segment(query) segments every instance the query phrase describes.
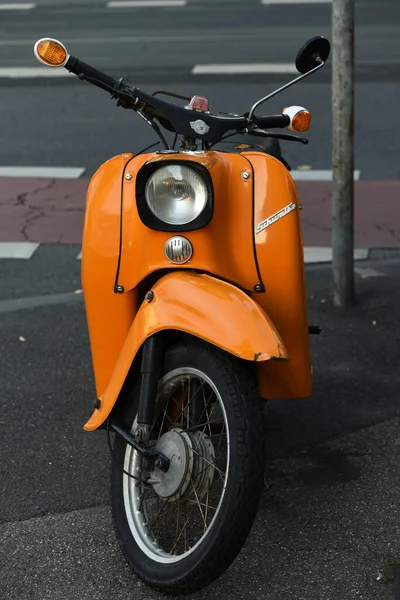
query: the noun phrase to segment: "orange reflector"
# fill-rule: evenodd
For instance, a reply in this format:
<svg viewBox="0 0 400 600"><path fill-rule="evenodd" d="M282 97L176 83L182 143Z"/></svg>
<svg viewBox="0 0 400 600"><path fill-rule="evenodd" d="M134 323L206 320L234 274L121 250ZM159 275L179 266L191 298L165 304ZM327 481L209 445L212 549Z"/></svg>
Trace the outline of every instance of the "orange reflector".
<svg viewBox="0 0 400 600"><path fill-rule="evenodd" d="M291 126L293 130L301 132L308 130L310 125L311 119L311 113L307 110L302 110L295 114L295 115L292 119Z"/></svg>
<svg viewBox="0 0 400 600"><path fill-rule="evenodd" d="M63 66L67 59L67 52L64 46L55 40L43 39L37 44L36 49L37 54L40 59L45 63L51 66Z"/></svg>

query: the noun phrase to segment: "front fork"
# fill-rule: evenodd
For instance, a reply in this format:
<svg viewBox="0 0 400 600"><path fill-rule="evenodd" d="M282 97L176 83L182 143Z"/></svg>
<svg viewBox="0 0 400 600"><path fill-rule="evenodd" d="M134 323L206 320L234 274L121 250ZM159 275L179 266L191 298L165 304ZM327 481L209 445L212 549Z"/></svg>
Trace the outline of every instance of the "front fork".
<svg viewBox="0 0 400 600"><path fill-rule="evenodd" d="M145 340L143 347L141 365L141 376L140 397L137 422L143 429L149 433L154 421L158 382L161 375L164 346L161 334L156 334Z"/></svg>
<svg viewBox="0 0 400 600"><path fill-rule="evenodd" d="M114 432L120 436L146 459L147 463L147 470L152 471L154 467L158 467L163 471L167 471L169 466L169 460L161 454L149 448L150 431L154 421L158 383L162 370L162 364L164 348L163 340L161 334L155 334L143 342L141 365L141 374L140 395L137 420L138 427L137 428L136 437L125 430L119 425L110 420L110 427Z"/></svg>

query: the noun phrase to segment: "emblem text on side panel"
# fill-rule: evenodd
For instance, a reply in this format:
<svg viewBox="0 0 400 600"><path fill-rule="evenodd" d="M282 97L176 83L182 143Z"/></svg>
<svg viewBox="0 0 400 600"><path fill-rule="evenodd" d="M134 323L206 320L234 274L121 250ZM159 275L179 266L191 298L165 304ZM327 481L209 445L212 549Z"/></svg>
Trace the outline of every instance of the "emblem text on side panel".
<svg viewBox="0 0 400 600"><path fill-rule="evenodd" d="M259 223L256 228L256 233L259 233L274 223L288 214L292 211L296 209L296 204L291 203L271 216Z"/></svg>

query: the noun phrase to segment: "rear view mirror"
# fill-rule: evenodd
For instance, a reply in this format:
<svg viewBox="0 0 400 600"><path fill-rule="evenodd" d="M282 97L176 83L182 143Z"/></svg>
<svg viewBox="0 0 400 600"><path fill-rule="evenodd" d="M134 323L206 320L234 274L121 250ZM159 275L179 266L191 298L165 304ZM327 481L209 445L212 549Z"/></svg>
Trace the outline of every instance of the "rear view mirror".
<svg viewBox="0 0 400 600"><path fill-rule="evenodd" d="M322 36L318 36L308 40L298 52L295 63L297 70L302 74L307 73L319 65L324 63L330 55L330 44L328 40Z"/></svg>

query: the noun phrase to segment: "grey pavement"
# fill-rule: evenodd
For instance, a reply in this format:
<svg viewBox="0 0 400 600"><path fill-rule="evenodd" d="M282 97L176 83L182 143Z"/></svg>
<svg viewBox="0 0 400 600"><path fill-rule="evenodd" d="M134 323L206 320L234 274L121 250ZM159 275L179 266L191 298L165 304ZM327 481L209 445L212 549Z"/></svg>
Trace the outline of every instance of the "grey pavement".
<svg viewBox="0 0 400 600"><path fill-rule="evenodd" d="M393 585L397 585L396 563L400 558L398 494L399 490L398 465L400 412L398 398L400 379L398 367L400 319L399 254L387 252L385 256L358 264L357 287L359 303L355 310L337 311L332 306L329 268L318 266L307 269L310 323L323 325L323 334L311 337L315 385L314 397L306 400L272 402L266 405L267 451L266 487L254 531L239 558L219 582L193 598L264 598L273 600L354 599L396 598ZM108 475L109 460L104 432L84 433L81 428L91 412L94 390L83 305L73 293L65 302L0 314L0 337L4 347L0 355L1 388L0 439L1 452L0 541L1 560L0 597L9 600L51 598L104 599L112 597L139 599L160 597L140 584L125 565L116 544L109 516ZM10 277L9 262L20 268L20 296L52 294L76 290L80 262L71 258L76 249L64 247L65 257L43 255L32 261L0 261L1 281ZM53 277L59 263L67 279Z"/></svg>
<svg viewBox="0 0 400 600"><path fill-rule="evenodd" d="M213 599L219 597L234 600L249 598L271 600L333 600L337 599L382 600L397 600L400 589L400 534L398 499L398 464L400 459L399 418L384 423L272 462L265 473L267 486L253 530L237 561L216 584L190 598ZM3 599L42 600L108 600L113 597L122 600L157 600L163 597L135 580L122 559L114 536L108 507L99 504L93 508L41 517L0 526L1 545L4 549L2 587Z"/></svg>

